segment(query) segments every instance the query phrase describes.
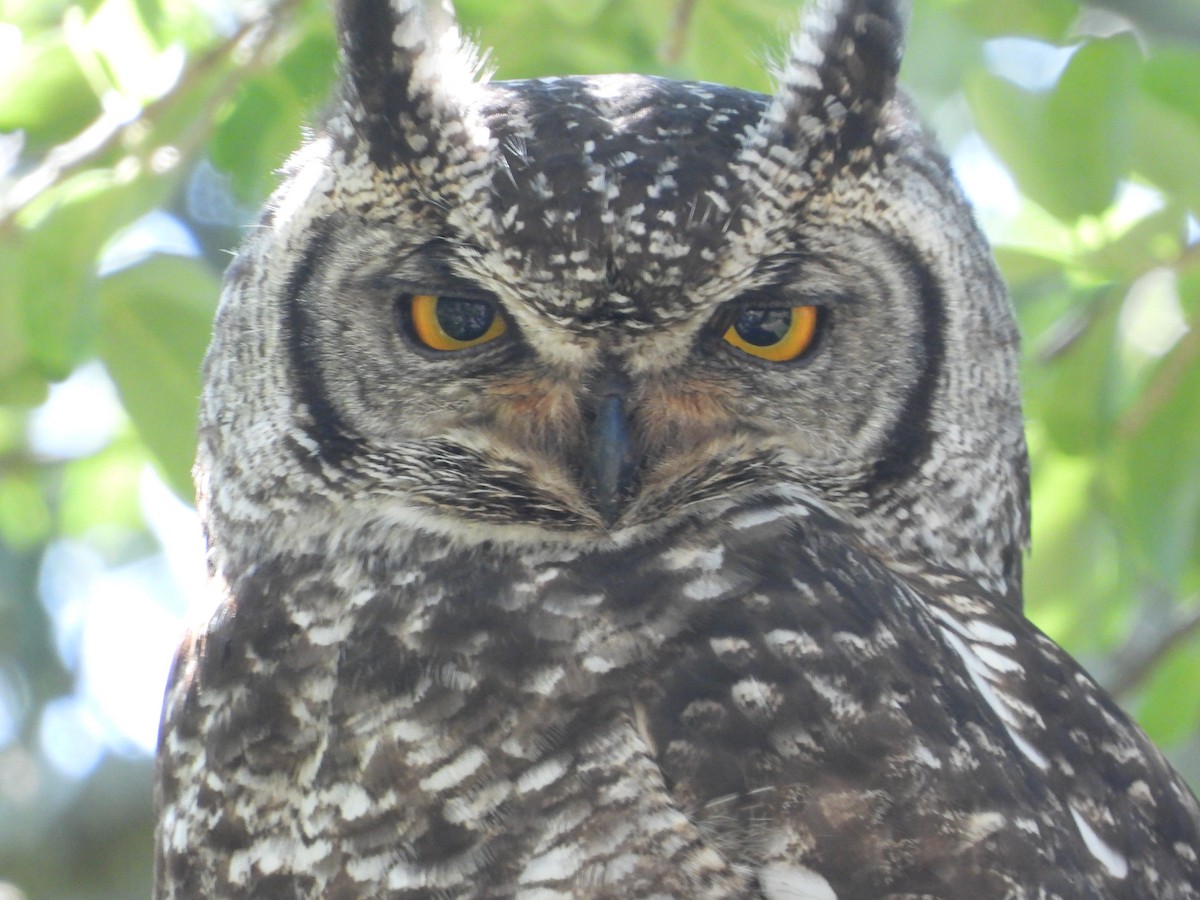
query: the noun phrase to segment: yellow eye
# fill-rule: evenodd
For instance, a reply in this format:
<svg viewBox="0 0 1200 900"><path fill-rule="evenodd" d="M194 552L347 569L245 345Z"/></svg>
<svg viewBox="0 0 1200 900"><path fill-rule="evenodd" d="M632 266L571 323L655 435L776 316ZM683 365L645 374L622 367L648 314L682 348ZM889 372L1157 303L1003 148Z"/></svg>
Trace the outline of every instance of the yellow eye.
<svg viewBox="0 0 1200 900"><path fill-rule="evenodd" d="M811 345L816 333L818 311L816 306L797 306L789 308L745 308L739 311L723 335L723 339L731 345L758 358L774 362L787 362L797 359Z"/></svg>
<svg viewBox="0 0 1200 900"><path fill-rule="evenodd" d="M426 346L437 351L455 351L471 348L494 340L506 333L507 325L492 301L421 294L412 296L410 302L410 317L415 337Z"/></svg>

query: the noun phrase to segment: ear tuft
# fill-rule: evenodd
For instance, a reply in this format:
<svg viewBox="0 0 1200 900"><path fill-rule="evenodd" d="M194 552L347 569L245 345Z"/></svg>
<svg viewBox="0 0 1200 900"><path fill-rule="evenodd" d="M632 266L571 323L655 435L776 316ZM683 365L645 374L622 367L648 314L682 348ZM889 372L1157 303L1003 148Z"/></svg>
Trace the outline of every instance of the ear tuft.
<svg viewBox="0 0 1200 900"><path fill-rule="evenodd" d="M806 14L801 29L793 36L788 57L778 76L778 89L764 124L768 144L784 144L795 150L832 144L839 157L868 145L875 139L882 108L894 97L903 48L908 5L900 0L819 0Z"/></svg>
<svg viewBox="0 0 1200 900"><path fill-rule="evenodd" d="M452 157L467 144L466 108L480 68L478 53L472 45L461 38L449 0L439 3L415 0L337 0L336 20L343 63L343 95L359 137L367 139L371 161L383 170L404 164L415 165L430 157Z"/></svg>

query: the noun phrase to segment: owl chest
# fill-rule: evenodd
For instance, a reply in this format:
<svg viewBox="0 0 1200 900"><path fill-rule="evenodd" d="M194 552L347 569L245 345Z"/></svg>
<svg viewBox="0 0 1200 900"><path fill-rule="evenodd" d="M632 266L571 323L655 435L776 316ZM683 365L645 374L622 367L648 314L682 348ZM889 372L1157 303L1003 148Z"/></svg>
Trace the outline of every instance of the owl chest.
<svg viewBox="0 0 1200 900"><path fill-rule="evenodd" d="M581 883L595 885L594 895L630 896L653 891L696 891L707 878L715 896L729 896L743 881L704 841L664 778L641 694L659 655L647 623L624 620L585 594L568 602L551 594L505 589L492 594L478 581L476 589L406 612L382 628L367 609L343 645L327 726L331 737L317 772L317 783L358 784L378 809L367 832L398 829L412 849L410 878L417 886L442 879L446 890L460 883L495 885L498 895L511 894L515 885L572 891ZM394 887L399 876L393 865L387 877Z"/></svg>
<svg viewBox="0 0 1200 900"><path fill-rule="evenodd" d="M686 571L660 558L612 567L608 578L583 566L544 567L509 575L462 565L439 574L431 563L412 584L361 592L340 606L323 668L312 673L311 733L298 755L320 813L307 821L325 822L344 847L379 886L492 884L574 890L581 882L622 897L657 891L715 896L741 896L801 796L808 771L827 767L827 748L842 716L887 716L890 702L870 679L847 679L834 643L803 632L825 627L819 616L781 637L769 626L780 614L766 594L705 569L704 559L691 559ZM820 654L806 664L811 678L797 691L796 668L770 640L797 642L789 652ZM408 860L397 869L397 840ZM309 623L298 635L321 633Z"/></svg>
<svg viewBox="0 0 1200 900"><path fill-rule="evenodd" d="M656 892L730 897L743 891L746 877L708 842L664 775L648 704L659 703L650 688L669 648L685 637L688 616L663 615L670 602L612 604L602 591L580 591L571 572L507 574L457 563L421 565L418 576L389 574L364 589L334 591L319 569L283 584L242 584L228 615L217 617L203 645L199 677L189 687L178 719L201 718L205 765L231 801L210 812L236 844L241 875L260 878L283 846L310 862L314 846L330 847L317 878L323 896L401 895L433 890L481 896L511 896L517 886L572 891L580 884L594 885L593 896L630 896Z"/></svg>
<svg viewBox="0 0 1200 900"><path fill-rule="evenodd" d="M850 593L835 579L810 578L805 545L774 543L780 557L723 554L693 538L689 551L550 563L444 557L401 568L367 568L340 585L316 559L310 572L243 582L198 649L197 677L177 680L169 728L178 738L179 770L204 769L198 788L181 781L177 807L195 834L227 842L225 855L209 859L220 895L237 895L295 865L304 867L302 896L513 896L528 890L575 896L755 896L755 880L798 857L818 860L844 883L875 891L927 863L913 832L946 824L950 796L968 810L988 796L1013 797L1011 786L982 779L958 721L965 683L925 664L935 650L895 603L883 604L864 577ZM877 823L895 820L901 809L914 825L881 833ZM878 859L874 868L855 867L856 859Z"/></svg>

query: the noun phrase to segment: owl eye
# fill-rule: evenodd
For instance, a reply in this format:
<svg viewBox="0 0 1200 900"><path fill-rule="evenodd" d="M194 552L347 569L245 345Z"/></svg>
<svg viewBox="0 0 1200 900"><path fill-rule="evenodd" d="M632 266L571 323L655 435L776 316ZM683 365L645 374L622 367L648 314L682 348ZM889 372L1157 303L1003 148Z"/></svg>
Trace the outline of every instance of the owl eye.
<svg viewBox="0 0 1200 900"><path fill-rule="evenodd" d="M722 336L727 343L755 357L774 362L788 362L799 358L811 345L816 334L819 309L815 306L796 306L789 308L743 308L735 314Z"/></svg>
<svg viewBox="0 0 1200 900"><path fill-rule="evenodd" d="M497 339L507 331L507 324L493 301L419 294L410 297L409 316L414 336L428 348L440 351L456 351L471 348Z"/></svg>

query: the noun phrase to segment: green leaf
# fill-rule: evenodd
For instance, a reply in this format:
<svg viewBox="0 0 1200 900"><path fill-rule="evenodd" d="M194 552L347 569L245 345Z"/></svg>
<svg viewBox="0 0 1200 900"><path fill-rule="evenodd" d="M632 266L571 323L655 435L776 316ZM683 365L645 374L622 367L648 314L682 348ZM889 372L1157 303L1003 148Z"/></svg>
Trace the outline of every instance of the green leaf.
<svg viewBox="0 0 1200 900"><path fill-rule="evenodd" d="M231 103L227 104L209 145L209 150L214 165L230 176L234 193L239 199L257 204L277 186L277 171L299 144L302 136L301 126L326 99L336 70L337 46L328 17L321 16L282 57L273 69L244 83Z"/></svg>
<svg viewBox="0 0 1200 900"><path fill-rule="evenodd" d="M961 16L974 32L986 37L1019 35L1057 41L1065 37L1080 11L1075 0L1007 0L1002 3L993 2L955 4L961 6Z"/></svg>
<svg viewBox="0 0 1200 900"><path fill-rule="evenodd" d="M292 91L303 101L315 104L322 102L330 91L337 65L337 44L331 28L326 28L318 32L307 34L279 61L278 70Z"/></svg>
<svg viewBox="0 0 1200 900"><path fill-rule="evenodd" d="M0 381L27 366L30 361L29 347L21 322L22 274L25 264L18 254L19 239L0 237Z"/></svg>
<svg viewBox="0 0 1200 900"><path fill-rule="evenodd" d="M276 181L275 173L297 146L301 136L299 125L308 111L285 80L277 73L272 73L244 85L216 132L210 146L213 161L216 166L230 175L235 194L243 200L259 203L274 188Z"/></svg>
<svg viewBox="0 0 1200 900"><path fill-rule="evenodd" d="M95 177L80 177L64 194L64 199L33 227L17 236L14 249L20 253L20 269L14 282L20 318L20 330L30 356L51 379L64 378L88 353L91 334L91 298L98 245L107 229L104 212L111 181L96 172Z"/></svg>
<svg viewBox="0 0 1200 900"><path fill-rule="evenodd" d="M768 0L745 2L738 0L695 4L682 62L687 67L684 76L762 91L772 90L772 83L765 60L785 58L788 34L795 28L799 20L795 4L782 4Z"/></svg>
<svg viewBox="0 0 1200 900"><path fill-rule="evenodd" d="M1195 50L1167 48L1156 51L1145 63L1141 72L1140 86L1145 93L1189 116L1200 128L1200 54Z"/></svg>
<svg viewBox="0 0 1200 900"><path fill-rule="evenodd" d="M1138 719L1153 739L1164 746L1177 743L1200 727L1200 691L1195 690L1200 681L1200 642L1193 641L1172 653L1158 667L1151 678L1138 709Z"/></svg>
<svg viewBox="0 0 1200 900"><path fill-rule="evenodd" d="M1198 343L1193 331L1177 344L1134 406L1133 412L1148 415L1141 427L1116 450L1108 479L1123 540L1149 571L1153 571L1168 588L1179 583L1200 548L1200 402L1200 367L1194 363ZM1172 356L1185 357L1192 353L1193 361L1185 369L1171 364Z"/></svg>
<svg viewBox="0 0 1200 900"><path fill-rule="evenodd" d="M164 12L162 4L159 0L132 0L138 21L142 28L156 39L160 50L162 46L161 39L164 26Z"/></svg>
<svg viewBox="0 0 1200 900"><path fill-rule="evenodd" d="M1142 96L1131 111L1132 130L1134 135L1134 165L1137 171L1163 190L1175 195L1194 212L1200 212L1200 168L1196 165L1200 157L1200 126L1189 116L1176 108L1149 96Z"/></svg>
<svg viewBox="0 0 1200 900"><path fill-rule="evenodd" d="M49 383L44 373L32 364L5 373L0 378L0 405L9 405L20 408L30 409L39 405L45 401L49 392Z"/></svg>
<svg viewBox="0 0 1200 900"><path fill-rule="evenodd" d="M140 265L113 274L100 283L100 355L119 390L123 402L145 444L155 456L169 484L183 497L192 497L190 471L195 452L195 433L200 387L200 367L211 330L211 323L219 292L219 278L200 260L159 255Z"/></svg>
<svg viewBox="0 0 1200 900"><path fill-rule="evenodd" d="M995 76L978 71L967 80L966 93L981 133L1010 169L1024 193L1059 218L1068 222L1084 215L1099 215L1113 202L1118 185L1130 166L1133 136L1129 113L1140 54L1132 37L1122 36L1086 43L1074 55L1055 88L1048 93L1029 92Z"/></svg>
<svg viewBox="0 0 1200 900"><path fill-rule="evenodd" d="M665 4L640 4L636 8L626 0L608 3L603 14L588 23L578 24L563 20L547 0L525 3L494 4L476 0L477 13L472 19L481 25L483 45L498 47L494 60L501 78L523 78L550 75L631 71L656 72L663 68L657 52L666 36L671 9ZM551 28L556 37L552 40L530 41L530 34L546 33ZM647 27L645 17L653 17L657 26Z"/></svg>
<svg viewBox="0 0 1200 900"><path fill-rule="evenodd" d="M1061 277L1062 261L1025 248L1007 247L995 247L994 255L1006 282L1014 291L1019 287L1052 279Z"/></svg>
<svg viewBox="0 0 1200 900"><path fill-rule="evenodd" d="M937 15L914 16L911 23L900 76L903 83L916 90L919 99L932 91L932 96L942 99L960 89L964 73L972 66L978 64L982 42L977 32L965 26L957 17L941 14Z"/></svg>
<svg viewBox="0 0 1200 900"><path fill-rule="evenodd" d="M1072 646L1075 652L1098 649L1109 643L1125 621L1123 605L1128 593L1122 590L1120 551L1110 523L1095 514L1096 461L1090 456L1061 454L1037 439L1041 426L1037 421L1031 424L1033 505L1032 510L1033 547L1025 563L1024 581L1027 616L1055 640ZM1088 599L1086 605L1077 601L1082 595Z"/></svg>
<svg viewBox="0 0 1200 900"><path fill-rule="evenodd" d="M28 550L45 541L51 530L52 518L45 499L34 478L24 473L0 478L0 539L19 550Z"/></svg>
<svg viewBox="0 0 1200 900"><path fill-rule="evenodd" d="M1045 183L1051 180L1044 171L1043 161L1036 142L1040 140L1046 102L1045 96L1027 91L1006 80L982 70L976 70L969 74L963 87L977 126L982 136L1011 172L1023 191L1040 202L1040 195L1051 190Z"/></svg>
<svg viewBox="0 0 1200 900"><path fill-rule="evenodd" d="M151 201L153 184L143 181L124 183L111 171L91 169L81 173L41 197L20 216L24 227L7 250L19 255L15 291L20 312L20 323L28 354L52 380L64 377L92 352L95 322L93 309L96 265L102 247L114 232L134 220Z"/></svg>
<svg viewBox="0 0 1200 900"><path fill-rule="evenodd" d="M1023 381L1026 391L1037 400L1026 409L1028 417L1040 422L1045 434L1058 452L1075 455L1094 454L1107 438L1117 414L1113 382L1116 372L1113 352L1119 307L1114 288L1103 288L1089 296L1085 294L1070 296L1054 305L1064 311L1050 323L1040 316L1044 330L1027 333L1032 356L1023 367Z"/></svg>
<svg viewBox="0 0 1200 900"><path fill-rule="evenodd" d="M608 0L547 0L546 4L555 16L572 26L587 26L594 22L608 4Z"/></svg>
<svg viewBox="0 0 1200 900"><path fill-rule="evenodd" d="M1069 214L1099 214L1113 201L1119 181L1128 169L1131 135L1128 112L1140 61L1140 52L1133 37L1127 34L1104 40L1092 40L1075 53L1049 98L1045 111L1043 138L1047 141L1047 160L1052 171L1058 171L1062 192L1063 209Z"/></svg>
<svg viewBox="0 0 1200 900"><path fill-rule="evenodd" d="M24 130L29 138L27 150L67 140L93 121L100 114L100 105L78 63L57 33L48 33L37 37L24 45L15 64L7 67L0 81L0 131Z"/></svg>
<svg viewBox="0 0 1200 900"><path fill-rule="evenodd" d="M91 536L94 541L98 532L114 528L124 532L134 532L144 526L139 499L139 482L147 460L144 448L127 428L124 433L96 454L69 462L64 467L59 494L59 511L60 527L63 534L76 537Z"/></svg>
<svg viewBox="0 0 1200 900"><path fill-rule="evenodd" d="M1178 205L1170 205L1146 216L1114 240L1078 258L1076 262L1099 279L1112 280L1134 280L1156 265L1168 265L1179 256L1186 233L1186 216Z"/></svg>

